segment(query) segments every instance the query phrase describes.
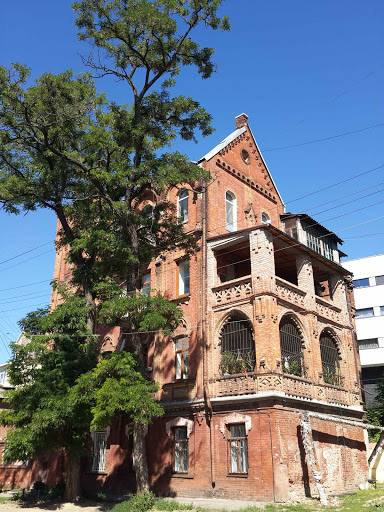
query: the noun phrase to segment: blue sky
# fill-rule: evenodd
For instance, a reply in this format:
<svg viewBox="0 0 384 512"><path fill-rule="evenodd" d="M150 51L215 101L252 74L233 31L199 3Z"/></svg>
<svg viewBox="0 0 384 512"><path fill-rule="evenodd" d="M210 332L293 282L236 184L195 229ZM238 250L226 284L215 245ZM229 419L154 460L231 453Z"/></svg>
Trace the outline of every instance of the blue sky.
<svg viewBox="0 0 384 512"><path fill-rule="evenodd" d="M384 3L380 0L327 0L306 2L302 0L227 0L220 10L231 18L232 30L223 34L200 28L195 35L202 45L215 47L216 73L210 80L201 80L192 68L182 71L175 93L194 96L212 115L215 133L204 139L199 137L199 144L180 142L175 149L184 152L193 160L200 158L234 129L234 117L243 112L248 113L250 125L279 190L290 211L306 211L346 241L343 247L350 259L383 253L384 218L368 222L384 215L384 172L382 168L313 195L309 194L384 164L384 125L321 142L283 149L276 149L364 129L384 123L384 59L382 51L384 44ZM53 244L43 245L55 238L56 218L47 211L14 217L0 213L0 362L9 358L5 345L18 335L17 320L29 311L48 303L55 256ZM8 67L14 61L31 66L34 79L46 71L56 73L69 69L79 72L85 71L78 53L86 55L89 51L87 44L78 41L70 0L13 0L1 3L0 64ZM107 91L109 99L122 103L131 103L130 91L122 84L106 79L97 79L99 91ZM14 257L42 245L19 258ZM302 196L308 196L296 202L291 201Z"/></svg>

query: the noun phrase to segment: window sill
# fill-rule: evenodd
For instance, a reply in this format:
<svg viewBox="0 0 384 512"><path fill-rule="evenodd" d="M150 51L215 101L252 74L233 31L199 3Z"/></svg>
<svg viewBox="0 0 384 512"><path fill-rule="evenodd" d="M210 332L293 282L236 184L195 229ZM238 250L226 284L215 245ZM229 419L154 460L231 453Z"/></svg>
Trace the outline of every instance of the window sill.
<svg viewBox="0 0 384 512"><path fill-rule="evenodd" d="M179 472L181 473L172 473L171 478L178 478L189 479L193 479L194 477L195 476L187 473L183 473Z"/></svg>
<svg viewBox="0 0 384 512"><path fill-rule="evenodd" d="M110 474L104 471L102 471L90 470L92 471L88 471L87 474L98 475L106 475Z"/></svg>
<svg viewBox="0 0 384 512"><path fill-rule="evenodd" d="M182 295L175 297L177 298L171 299L171 302L182 303L188 304L189 301L191 297L191 294L189 293Z"/></svg>
<svg viewBox="0 0 384 512"><path fill-rule="evenodd" d="M182 387L193 386L195 383L195 379L177 379L179 380L175 380L172 382L163 384L162 388L173 387L171 388Z"/></svg>
<svg viewBox="0 0 384 512"><path fill-rule="evenodd" d="M248 473L231 473L227 475L227 477L234 478L248 478Z"/></svg>

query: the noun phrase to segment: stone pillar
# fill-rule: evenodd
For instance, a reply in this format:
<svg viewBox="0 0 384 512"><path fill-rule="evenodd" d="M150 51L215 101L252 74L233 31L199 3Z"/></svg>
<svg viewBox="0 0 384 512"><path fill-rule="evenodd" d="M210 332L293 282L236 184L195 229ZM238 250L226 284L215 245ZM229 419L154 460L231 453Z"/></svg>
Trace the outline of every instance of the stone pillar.
<svg viewBox="0 0 384 512"><path fill-rule="evenodd" d="M207 252L207 284L209 292L217 283L218 285L217 268L217 263L216 258L214 252L212 248L208 247Z"/></svg>
<svg viewBox="0 0 384 512"><path fill-rule="evenodd" d="M298 284L299 288L307 293L304 299L304 308L307 313L301 316L302 320L306 323L308 339L305 340L305 351L304 355L306 368L307 377L317 382L319 374L322 370L321 356L320 351L318 325L316 311L316 299L313 272L312 261L308 254L304 253L297 256L296 261Z"/></svg>
<svg viewBox="0 0 384 512"><path fill-rule="evenodd" d="M345 325L350 325L347 301L346 287L343 276L335 272L330 275L329 280L329 284L330 294L332 298L333 304L337 307L341 309L341 316L340 321Z"/></svg>
<svg viewBox="0 0 384 512"><path fill-rule="evenodd" d="M281 357L279 333L277 300L275 292L276 288L275 281L275 271L273 237L271 233L265 229L260 229L250 233L251 272L252 276L252 285L255 296L254 305L254 321L256 352L256 370L268 372L279 370L281 365Z"/></svg>

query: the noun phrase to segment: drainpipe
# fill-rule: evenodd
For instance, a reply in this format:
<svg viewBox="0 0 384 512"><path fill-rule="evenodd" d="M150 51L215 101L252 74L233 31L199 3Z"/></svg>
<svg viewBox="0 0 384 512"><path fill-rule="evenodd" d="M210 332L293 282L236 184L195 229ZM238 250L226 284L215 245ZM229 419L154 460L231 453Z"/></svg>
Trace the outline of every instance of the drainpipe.
<svg viewBox="0 0 384 512"><path fill-rule="evenodd" d="M214 431L212 406L210 400L208 384L207 342L206 338L207 314L207 296L208 294L207 285L207 215L208 203L207 198L208 188L205 181L201 180L201 185L203 190L202 195L201 211L202 229L202 245L201 249L202 253L201 278L201 341L203 353L203 388L206 413L206 420L210 430L210 454L211 476L211 484L214 489L215 485L215 435Z"/></svg>

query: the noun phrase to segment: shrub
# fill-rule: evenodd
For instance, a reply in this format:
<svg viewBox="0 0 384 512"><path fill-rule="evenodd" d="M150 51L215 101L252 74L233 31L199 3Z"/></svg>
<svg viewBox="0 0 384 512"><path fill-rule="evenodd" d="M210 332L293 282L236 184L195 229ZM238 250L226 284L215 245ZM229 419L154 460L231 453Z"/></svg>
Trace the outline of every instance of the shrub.
<svg viewBox="0 0 384 512"><path fill-rule="evenodd" d="M130 499L119 504L114 507L111 512L146 512L150 510L154 506L155 502L155 495L151 492L145 492L133 495Z"/></svg>

